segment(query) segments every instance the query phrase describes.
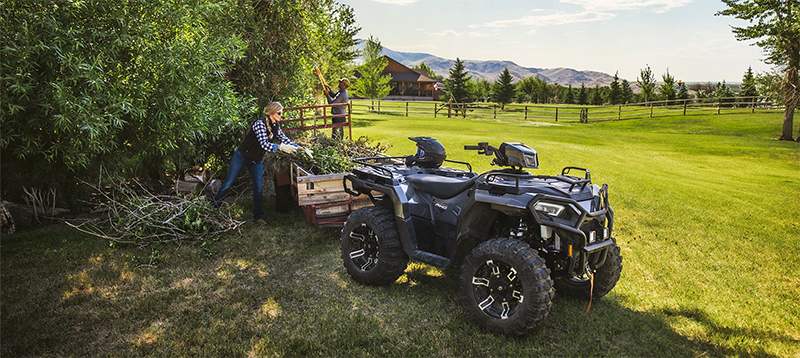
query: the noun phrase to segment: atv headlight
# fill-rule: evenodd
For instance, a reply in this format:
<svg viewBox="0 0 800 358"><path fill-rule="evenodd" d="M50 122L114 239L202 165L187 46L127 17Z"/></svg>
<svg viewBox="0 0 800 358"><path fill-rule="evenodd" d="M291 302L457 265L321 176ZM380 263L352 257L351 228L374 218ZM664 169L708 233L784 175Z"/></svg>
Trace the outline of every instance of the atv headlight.
<svg viewBox="0 0 800 358"><path fill-rule="evenodd" d="M537 202L534 206L534 210L541 212L550 216L556 217L560 215L565 209L565 207L561 205L554 204L545 202Z"/></svg>

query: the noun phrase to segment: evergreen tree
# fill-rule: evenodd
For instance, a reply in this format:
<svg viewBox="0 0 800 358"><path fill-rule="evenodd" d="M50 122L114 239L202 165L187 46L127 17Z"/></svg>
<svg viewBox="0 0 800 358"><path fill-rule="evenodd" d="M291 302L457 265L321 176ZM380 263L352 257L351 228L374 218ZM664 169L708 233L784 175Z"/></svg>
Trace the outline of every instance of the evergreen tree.
<svg viewBox="0 0 800 358"><path fill-rule="evenodd" d="M680 99L685 100L690 98L688 91L687 85L686 84L679 81L680 86L678 91L677 98Z"/></svg>
<svg viewBox="0 0 800 358"><path fill-rule="evenodd" d="M588 104L588 99L587 90L584 83L582 83L578 93L577 99L577 103L581 105L585 105Z"/></svg>
<svg viewBox="0 0 800 358"><path fill-rule="evenodd" d="M670 74L668 68L666 72L662 77L663 83L659 87L660 92L660 96L662 100L666 100L667 105L670 105L672 100L676 99L675 78Z"/></svg>
<svg viewBox="0 0 800 358"><path fill-rule="evenodd" d="M647 67L648 68L640 70L640 77L641 78L637 77L637 81L639 85L641 90L640 95L642 97L642 101L645 102L651 101L655 99L655 93L656 83L655 78L648 64Z"/></svg>
<svg viewBox="0 0 800 358"><path fill-rule="evenodd" d="M573 104L575 100L574 98L573 89L571 84L569 84L569 85L564 96L564 103L567 104Z"/></svg>
<svg viewBox="0 0 800 358"><path fill-rule="evenodd" d="M633 90L630 86L629 82L627 80L623 79L621 85L621 103L625 104L629 103L633 100L634 96Z"/></svg>
<svg viewBox="0 0 800 358"><path fill-rule="evenodd" d="M610 87L608 94L608 102L613 105L621 103L621 90L619 82L618 72L614 74L614 79L611 83L609 87Z"/></svg>
<svg viewBox="0 0 800 358"><path fill-rule="evenodd" d="M590 104L595 105L602 105L603 101L601 91L599 87L599 85L596 85L589 98Z"/></svg>
<svg viewBox="0 0 800 358"><path fill-rule="evenodd" d="M745 74L742 80L742 86L740 91L739 96L746 97L753 96L757 96L755 78L752 71L752 67L748 67L748 69Z"/></svg>
<svg viewBox="0 0 800 358"><path fill-rule="evenodd" d="M513 100L515 91L514 86L512 82L513 79L510 73L506 67L501 73L498 79L494 84L493 88L494 94L494 101L500 103L502 108L504 109L505 104L509 103Z"/></svg>
<svg viewBox="0 0 800 358"><path fill-rule="evenodd" d="M358 67L358 73L362 76L353 82L350 88L355 95L372 99L381 99L387 96L391 90L391 76L387 74L382 74L388 63L388 59L380 54L383 49L380 41L372 36L370 36L365 45L363 52L364 64Z"/></svg>
<svg viewBox="0 0 800 358"><path fill-rule="evenodd" d="M449 72L449 77L445 80L446 90L454 99L458 103L463 103L468 98L469 92L468 94L469 89L467 86L467 82L469 78L468 72L465 68L463 63L458 57L454 65Z"/></svg>

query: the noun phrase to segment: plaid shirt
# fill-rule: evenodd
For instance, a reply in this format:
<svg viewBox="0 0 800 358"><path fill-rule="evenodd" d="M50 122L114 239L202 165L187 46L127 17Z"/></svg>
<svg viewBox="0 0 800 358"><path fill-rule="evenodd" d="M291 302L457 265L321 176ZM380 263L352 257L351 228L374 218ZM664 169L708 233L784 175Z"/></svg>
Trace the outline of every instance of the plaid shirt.
<svg viewBox="0 0 800 358"><path fill-rule="evenodd" d="M268 131L265 122L270 120L266 118L262 120L255 121L252 128L261 147L268 152L277 152L279 144L270 143L270 139L275 135L280 140L281 144L294 145L296 148L298 145L290 140L282 131L277 122L271 125L273 131Z"/></svg>

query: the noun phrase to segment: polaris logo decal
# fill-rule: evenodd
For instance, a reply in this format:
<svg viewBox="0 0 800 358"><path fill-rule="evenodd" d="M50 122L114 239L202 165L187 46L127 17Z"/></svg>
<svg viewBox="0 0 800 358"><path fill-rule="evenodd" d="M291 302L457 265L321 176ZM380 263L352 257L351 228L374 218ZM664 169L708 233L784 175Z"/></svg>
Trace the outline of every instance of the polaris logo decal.
<svg viewBox="0 0 800 358"><path fill-rule="evenodd" d="M448 206L446 204L438 202L435 202L434 206L439 209L443 211L447 210Z"/></svg>

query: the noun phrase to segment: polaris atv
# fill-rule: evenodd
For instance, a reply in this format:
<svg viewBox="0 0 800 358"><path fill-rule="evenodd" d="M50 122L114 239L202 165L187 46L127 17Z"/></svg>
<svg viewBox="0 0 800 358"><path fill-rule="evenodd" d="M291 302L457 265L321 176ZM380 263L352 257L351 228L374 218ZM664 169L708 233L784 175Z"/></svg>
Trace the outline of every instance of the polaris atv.
<svg viewBox="0 0 800 358"><path fill-rule="evenodd" d="M522 168L538 168L538 152L521 143L502 143L497 149L484 142L463 148L494 157L491 164L507 168L476 174L468 163L447 160L444 147L435 139L428 137L411 137L417 144L417 152L414 156L361 158L353 160L361 165L343 178L345 191L355 196L368 195L375 206L361 208L350 215L342 230L341 253L347 272L357 282L370 285L384 285L392 283L402 275L410 259L445 269L460 266L461 301L469 315L475 322L493 332L520 336L538 325L547 315L555 292L587 299L602 297L613 289L620 276L622 257L612 233L614 215L609 205L607 185L599 186L592 184L589 170L566 166L558 176L533 175ZM444 161L465 166L467 170L442 167Z"/></svg>

